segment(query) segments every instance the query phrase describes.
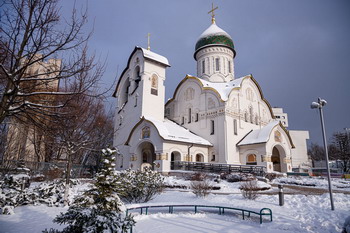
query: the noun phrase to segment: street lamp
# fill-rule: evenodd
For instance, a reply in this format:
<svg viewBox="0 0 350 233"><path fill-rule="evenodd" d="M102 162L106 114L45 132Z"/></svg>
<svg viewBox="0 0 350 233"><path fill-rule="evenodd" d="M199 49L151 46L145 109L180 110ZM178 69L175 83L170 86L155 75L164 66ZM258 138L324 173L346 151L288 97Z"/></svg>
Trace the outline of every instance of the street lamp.
<svg viewBox="0 0 350 233"><path fill-rule="evenodd" d="M328 150L327 146L325 128L324 124L323 113L322 108L327 104L326 100L319 98L318 97L318 102L312 102L311 104L311 108L314 109L316 108L319 109L321 122L322 131L324 144L325 153L326 163L327 173L328 179L328 183L330 196L331 206L331 210L334 210L334 206L332 192L331 181L329 165L328 154Z"/></svg>

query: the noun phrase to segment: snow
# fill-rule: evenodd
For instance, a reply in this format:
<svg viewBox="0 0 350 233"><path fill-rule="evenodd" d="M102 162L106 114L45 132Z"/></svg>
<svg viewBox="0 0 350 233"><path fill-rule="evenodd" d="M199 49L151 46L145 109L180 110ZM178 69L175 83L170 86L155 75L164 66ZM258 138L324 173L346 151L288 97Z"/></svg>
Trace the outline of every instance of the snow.
<svg viewBox="0 0 350 233"><path fill-rule="evenodd" d="M145 119L153 123L153 124L157 129L159 133L160 136L165 140L184 142L198 144L211 146L212 144L208 141L202 137L198 136L181 126L180 126L172 121L167 119L164 119L164 121L160 121L151 117L145 115Z"/></svg>
<svg viewBox="0 0 350 233"><path fill-rule="evenodd" d="M220 97L223 101L227 101L232 90L236 88L240 88L242 83L245 78L248 78L252 76L248 75L247 76L241 77L228 82L213 82L207 81L203 79L196 77L195 78L199 80L204 89L207 88L211 88L215 90L220 96ZM187 77L193 77L195 76L187 75Z"/></svg>
<svg viewBox="0 0 350 233"><path fill-rule="evenodd" d="M161 63L167 66L171 66L170 65L167 58L164 57L149 50L145 49L141 47L136 47L139 48L142 50L144 57Z"/></svg>
<svg viewBox="0 0 350 233"><path fill-rule="evenodd" d="M175 209L174 214L170 214L165 211L160 213L158 208L154 211L149 211L150 215L140 215L135 211L136 226L133 228L133 232L171 233L178 232L184 232L189 233L200 232L204 233L225 232L233 233L237 232L286 233L302 232L319 233L341 232L346 221L350 223L350 199L348 194L338 193L333 193L335 208L334 212L330 210L329 194L317 195L285 195L285 206L279 206L278 194L260 194L255 201L244 199L240 193L239 188L240 182L230 183L223 181L218 184L213 184L222 186L220 195L216 194L211 194L205 198L197 198L192 192L184 190L181 191L168 189L150 202L142 204L130 204L126 207L133 207L145 205L198 204L224 206L242 208L250 210L259 210L262 208L271 208L273 215L273 220L271 223L265 216L263 224L260 224L258 219L254 217L243 220L240 214L233 215L226 212L225 215L218 215L217 211L207 212L200 211L197 215L189 210L184 211ZM15 208L15 215L0 215L0 232L5 233L14 233L25 232L29 233L40 232L46 228L62 229L65 227L53 223L52 219L61 212L65 212L68 207L48 207L45 205L34 206L28 205ZM172 177L166 177L165 180L168 184L188 184L190 181L183 180ZM317 188L323 187L323 179L312 178ZM80 185L73 189L77 196L82 190L87 188L85 185ZM305 178L290 178L289 181L298 180L302 180ZM334 179L334 183L340 183L344 181L340 179ZM280 181L285 178L279 178Z"/></svg>
<svg viewBox="0 0 350 233"><path fill-rule="evenodd" d="M247 145L251 144L264 143L268 141L270 137L269 136L274 127L278 125L279 123L279 121L275 120L273 121L272 121L264 127L263 128L251 131L242 141L238 143L238 146Z"/></svg>
<svg viewBox="0 0 350 233"><path fill-rule="evenodd" d="M205 38L209 36L219 35L223 35L226 36L232 40L231 36L229 34L219 27L214 23L210 25L199 37L197 41L203 38Z"/></svg>
<svg viewBox="0 0 350 233"><path fill-rule="evenodd" d="M328 180L322 177L297 177L299 178L291 177L281 177L283 178L278 178L272 181L275 184L286 184L306 186L313 186L319 188L328 189ZM332 178L334 179L331 179L332 188L336 190L339 190L350 191L350 181L348 180L344 180L336 178Z"/></svg>

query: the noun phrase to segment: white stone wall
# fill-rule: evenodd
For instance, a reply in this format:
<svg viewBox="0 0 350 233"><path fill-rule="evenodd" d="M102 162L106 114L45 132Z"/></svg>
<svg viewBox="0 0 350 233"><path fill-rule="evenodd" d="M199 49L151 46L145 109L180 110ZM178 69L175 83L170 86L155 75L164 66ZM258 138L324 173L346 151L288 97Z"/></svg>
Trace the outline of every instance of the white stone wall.
<svg viewBox="0 0 350 233"><path fill-rule="evenodd" d="M311 164L308 157L307 150L307 139L309 139L309 133L308 131L294 130L290 130L289 132L292 138L295 148L293 148L291 152L292 154L292 164L293 168L300 167L306 167L311 165Z"/></svg>

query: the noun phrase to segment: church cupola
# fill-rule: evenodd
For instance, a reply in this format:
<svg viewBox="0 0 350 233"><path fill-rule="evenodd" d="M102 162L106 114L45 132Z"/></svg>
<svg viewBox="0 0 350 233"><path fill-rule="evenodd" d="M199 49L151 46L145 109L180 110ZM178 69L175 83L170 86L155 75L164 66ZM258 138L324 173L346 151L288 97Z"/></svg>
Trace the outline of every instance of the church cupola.
<svg viewBox="0 0 350 233"><path fill-rule="evenodd" d="M212 13L212 23L199 37L196 44L195 49L194 57L197 62L197 76L203 79L213 82L226 82L230 81L234 79L234 58L236 54L234 47L233 41L230 35L226 32L216 25L214 11L217 7L212 9L209 13Z"/></svg>

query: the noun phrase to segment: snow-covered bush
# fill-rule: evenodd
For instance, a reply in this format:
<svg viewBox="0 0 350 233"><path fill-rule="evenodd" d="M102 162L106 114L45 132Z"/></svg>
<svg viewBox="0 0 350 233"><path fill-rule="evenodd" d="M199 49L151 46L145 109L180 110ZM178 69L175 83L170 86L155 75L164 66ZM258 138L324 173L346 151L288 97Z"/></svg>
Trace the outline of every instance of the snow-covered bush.
<svg viewBox="0 0 350 233"><path fill-rule="evenodd" d="M230 174L227 174L226 177L227 182L234 182L245 181L254 180L256 179L255 176L249 173L245 174L246 173L234 173Z"/></svg>
<svg viewBox="0 0 350 233"><path fill-rule="evenodd" d="M114 164L116 150L107 149L103 151L104 165L97 177L97 181L90 190L85 191L83 195L75 199L73 203L69 208L66 213L62 213L56 217L53 221L60 224L67 224L67 226L61 231L53 229L43 231L49 233L57 232L68 233L73 232L77 233L90 232L98 233L107 232L127 232L135 223L132 216L125 214L125 207L123 203L120 199L116 191L118 190L119 184L114 182L116 178L114 170L115 162Z"/></svg>
<svg viewBox="0 0 350 233"><path fill-rule="evenodd" d="M212 190L212 186L210 181L208 180L210 179L203 179L205 180L197 181L191 181L191 189L194 194L198 197L204 197L208 196L211 190Z"/></svg>
<svg viewBox="0 0 350 233"><path fill-rule="evenodd" d="M116 174L116 178L114 182L118 184L118 194L123 201L130 203L132 202L141 203L147 202L151 200L158 194L162 192L164 185L164 179L160 173L153 171L146 167L143 171L137 170L127 170Z"/></svg>
<svg viewBox="0 0 350 233"><path fill-rule="evenodd" d="M252 180L243 182L242 183L240 187L243 197L247 199L254 200L257 198L258 194L259 187L256 180Z"/></svg>
<svg viewBox="0 0 350 233"><path fill-rule="evenodd" d="M44 204L46 204L49 206L56 206L63 205L64 199L64 194L63 190L65 189L65 181L62 179L58 179L50 182L46 182L42 183L37 187L33 189L33 192L37 194L38 198L37 197L37 202ZM73 182L69 183L72 187L73 183Z"/></svg>
<svg viewBox="0 0 350 233"><path fill-rule="evenodd" d="M343 232L341 233L350 233L350 216L348 216L345 220L343 228Z"/></svg>

